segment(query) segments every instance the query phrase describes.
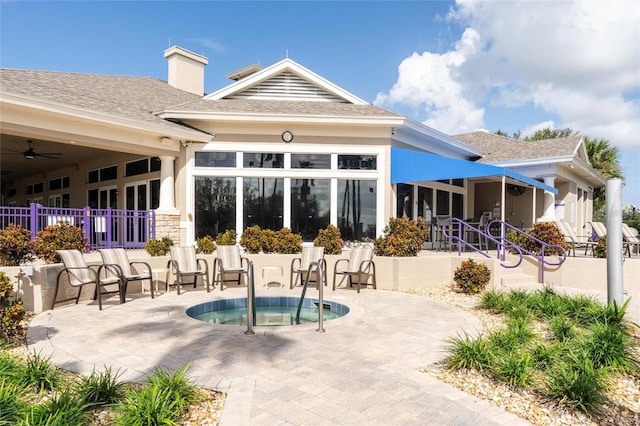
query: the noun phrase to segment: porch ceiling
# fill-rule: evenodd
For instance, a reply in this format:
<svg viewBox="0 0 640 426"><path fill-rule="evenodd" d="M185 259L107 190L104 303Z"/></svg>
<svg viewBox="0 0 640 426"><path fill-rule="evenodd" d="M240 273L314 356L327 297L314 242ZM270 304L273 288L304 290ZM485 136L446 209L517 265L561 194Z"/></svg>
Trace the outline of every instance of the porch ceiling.
<svg viewBox="0 0 640 426"><path fill-rule="evenodd" d="M93 160L104 154L103 150L85 147L77 145L56 143L54 142L5 134L0 134L0 182L4 184L29 176L43 175L52 170L79 165L89 160ZM32 148L37 153L58 153L62 155L56 155L57 159L38 157L31 159L26 159L22 153L28 149L27 139L33 141Z"/></svg>
<svg viewBox="0 0 640 426"><path fill-rule="evenodd" d="M478 178L496 176L505 177L525 185L536 187L557 194L558 190L507 168L461 160L420 152L391 147L391 183L405 183L431 181L447 179Z"/></svg>

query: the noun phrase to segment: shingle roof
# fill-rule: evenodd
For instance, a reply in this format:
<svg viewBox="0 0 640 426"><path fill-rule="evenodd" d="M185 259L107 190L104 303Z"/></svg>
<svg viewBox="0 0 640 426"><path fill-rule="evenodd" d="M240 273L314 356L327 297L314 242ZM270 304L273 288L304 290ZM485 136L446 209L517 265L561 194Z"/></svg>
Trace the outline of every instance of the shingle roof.
<svg viewBox="0 0 640 426"><path fill-rule="evenodd" d="M454 135L455 138L479 148L487 155L477 161L483 163L494 163L512 160L541 159L573 155L576 154L576 150L579 145L582 138L581 136L573 136L535 141L525 141L502 136L483 131L476 131L476 132Z"/></svg>
<svg viewBox="0 0 640 426"><path fill-rule="evenodd" d="M45 71L0 68L0 88L2 92L31 97L85 109L89 111L114 115L174 128L184 128L155 116L152 112L166 107L199 99L199 96L176 89L165 82L151 77L139 77Z"/></svg>
<svg viewBox="0 0 640 426"><path fill-rule="evenodd" d="M347 103L329 102L303 101L271 100L227 99L218 100L201 99L166 109L173 112L201 112L224 113L255 114L313 115L335 116L402 117L397 114L372 105L356 105Z"/></svg>

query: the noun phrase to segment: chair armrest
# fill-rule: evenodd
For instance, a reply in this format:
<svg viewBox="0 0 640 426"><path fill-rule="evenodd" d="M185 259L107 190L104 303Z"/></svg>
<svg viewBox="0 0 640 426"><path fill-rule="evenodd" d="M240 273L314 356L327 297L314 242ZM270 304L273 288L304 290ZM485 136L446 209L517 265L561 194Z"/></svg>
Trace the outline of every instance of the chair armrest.
<svg viewBox="0 0 640 426"><path fill-rule="evenodd" d="M349 262L349 259L343 258L339 259L338 259L334 265L334 274L338 273L342 273L337 269L339 264L342 262Z"/></svg>
<svg viewBox="0 0 640 426"><path fill-rule="evenodd" d="M130 266L138 265L143 265L147 270L150 276L152 275L152 270L150 266L147 262L141 261L132 261L134 262L130 262ZM137 272L137 267L136 270Z"/></svg>
<svg viewBox="0 0 640 426"><path fill-rule="evenodd" d="M207 260L202 258L198 258L197 261L197 265L199 270L201 267L201 263L205 264L204 265L204 270L206 274L208 274L209 268L209 266Z"/></svg>
<svg viewBox="0 0 640 426"><path fill-rule="evenodd" d="M291 266L290 268L292 272L296 266L294 265L296 262L301 265L301 258L293 258L291 262Z"/></svg>
<svg viewBox="0 0 640 426"><path fill-rule="evenodd" d="M375 265L373 261L374 260L363 260L360 265L359 267L359 271L362 273L368 273L369 268L370 270L370 268L372 264L375 270Z"/></svg>
<svg viewBox="0 0 640 426"><path fill-rule="evenodd" d="M121 278L125 275L120 265L116 264L102 264L104 265L100 265L97 272L99 277L102 270L106 271L105 272L105 278L109 272Z"/></svg>

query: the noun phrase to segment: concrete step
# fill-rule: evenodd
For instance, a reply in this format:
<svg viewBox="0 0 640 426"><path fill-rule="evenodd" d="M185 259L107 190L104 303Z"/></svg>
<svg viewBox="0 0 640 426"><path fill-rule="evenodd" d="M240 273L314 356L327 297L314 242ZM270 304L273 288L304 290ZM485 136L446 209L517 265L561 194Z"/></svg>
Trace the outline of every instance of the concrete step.
<svg viewBox="0 0 640 426"><path fill-rule="evenodd" d="M503 274L500 280L502 287L513 287L517 285L528 284L526 285L534 284L539 285L535 276L518 271L514 271L506 274Z"/></svg>

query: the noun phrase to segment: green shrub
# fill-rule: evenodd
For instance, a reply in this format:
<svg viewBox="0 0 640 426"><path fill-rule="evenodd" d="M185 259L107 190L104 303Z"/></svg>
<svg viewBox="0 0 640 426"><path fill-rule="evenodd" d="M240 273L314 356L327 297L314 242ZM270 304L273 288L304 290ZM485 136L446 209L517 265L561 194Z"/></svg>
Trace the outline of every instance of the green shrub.
<svg viewBox="0 0 640 426"><path fill-rule="evenodd" d="M117 402L123 397L124 391L124 383L117 380L120 375L119 371L113 373L111 367L107 367L103 373L99 373L94 370L89 376L82 376L79 381L76 390L79 396L84 402L93 406L97 406L112 405Z"/></svg>
<svg viewBox="0 0 640 426"><path fill-rule="evenodd" d="M319 247L324 247L324 254L342 254L342 249L343 241L341 237L341 233L339 228L335 226L330 224L324 229L320 229L317 236L314 240L314 246Z"/></svg>
<svg viewBox="0 0 640 426"><path fill-rule="evenodd" d="M520 353L513 351L501 356L497 357L495 365L491 369L491 374L499 380L508 384L516 388L523 388L531 386L534 383L535 363L533 356L528 353Z"/></svg>
<svg viewBox="0 0 640 426"><path fill-rule="evenodd" d="M24 305L20 299L14 299L15 295L10 277L4 272L0 270L0 338L12 339L21 336L24 330L22 323L25 315Z"/></svg>
<svg viewBox="0 0 640 426"><path fill-rule="evenodd" d="M216 249L216 244L214 240L209 234L205 236L200 238L196 242L196 252L199 254L209 254L213 253Z"/></svg>
<svg viewBox="0 0 640 426"><path fill-rule="evenodd" d="M24 379L27 387L33 388L41 392L54 390L60 383L62 376L60 371L52 362L49 357L43 357L38 353L35 352L27 357L24 373Z"/></svg>
<svg viewBox="0 0 640 426"><path fill-rule="evenodd" d="M568 361L555 363L547 373L547 391L551 397L569 408L589 414L595 414L599 412L606 400L605 392L609 383L607 370L603 368L596 368L587 354L581 353L576 354L568 353Z"/></svg>
<svg viewBox="0 0 640 426"><path fill-rule="evenodd" d="M219 233L216 237L216 245L220 246L221 245L235 245L237 241L237 236L236 231L232 229L229 229L222 233Z"/></svg>
<svg viewBox="0 0 640 426"><path fill-rule="evenodd" d="M86 424L90 418L89 406L70 389L66 389L61 392L55 393L41 404L35 405L31 411L26 416L25 423L29 425L65 426L74 425L82 425Z"/></svg>
<svg viewBox="0 0 640 426"><path fill-rule="evenodd" d="M54 263L58 261L55 250L69 250L73 249L78 250L83 253L89 249L89 243L82 228L63 222L54 225L48 226L37 233L36 238L33 243L35 255L46 263Z"/></svg>
<svg viewBox="0 0 640 426"><path fill-rule="evenodd" d="M23 411L27 409L26 396L23 388L16 384L8 381L0 377L0 425L15 425L20 424L19 420L21 420Z"/></svg>
<svg viewBox="0 0 640 426"><path fill-rule="evenodd" d="M274 241L274 252L281 254L296 254L302 252L302 235L294 233L290 229L285 227L277 232Z"/></svg>
<svg viewBox="0 0 640 426"><path fill-rule="evenodd" d="M615 372L634 374L638 371L638 365L637 352L638 346L633 337L626 333L617 325L613 325L605 323L596 323L590 327L590 337L585 342L583 346L595 368L609 368Z"/></svg>
<svg viewBox="0 0 640 426"><path fill-rule="evenodd" d="M33 261L33 244L31 240L31 231L21 227L21 225L8 225L5 229L0 229L0 266L18 266L25 262Z"/></svg>
<svg viewBox="0 0 640 426"><path fill-rule="evenodd" d="M480 336L474 339L465 331L464 336L460 336L453 338L449 338L448 342L449 346L446 350L449 355L446 357L445 362L448 367L454 369L475 369L482 371L490 366L492 358L492 353L493 347L488 341Z"/></svg>
<svg viewBox="0 0 640 426"><path fill-rule="evenodd" d="M422 248L427 236L427 228L425 220L419 217L416 221L406 218L391 218L388 225L383 230L383 236L376 239L374 245L376 250L376 254L380 256L396 256L400 257L407 256L416 256Z"/></svg>
<svg viewBox="0 0 640 426"><path fill-rule="evenodd" d="M561 315L556 315L549 320L549 327L553 334L553 338L559 342L565 342L575 337L576 331L573 322L569 321L565 316Z"/></svg>
<svg viewBox="0 0 640 426"><path fill-rule="evenodd" d="M564 234L558 229L554 223L550 222L537 222L528 234L548 244L554 245L562 247L565 251L569 251L570 247L566 242ZM525 237L520 245L527 250L538 255L541 254L541 245L536 241ZM556 247L545 247L545 255L561 255L562 251Z"/></svg>
<svg viewBox="0 0 640 426"><path fill-rule="evenodd" d="M491 278L491 273L488 267L483 263L477 263L471 259L463 262L454 272L454 281L457 287L466 294L475 294L481 292L487 285Z"/></svg>
<svg viewBox="0 0 640 426"><path fill-rule="evenodd" d="M245 252L253 254L259 253L263 248L263 233L261 227L257 225L253 226L247 227L241 236L240 241L240 245L244 248Z"/></svg>
<svg viewBox="0 0 640 426"><path fill-rule="evenodd" d="M151 256L164 256L170 251L170 247L173 246L173 242L170 238L166 236L160 239L156 239L148 240L145 246L145 251Z"/></svg>
<svg viewBox="0 0 640 426"><path fill-rule="evenodd" d="M594 257L599 258L606 258L607 256L607 251L606 236L598 239L597 243L593 248L593 253Z"/></svg>
<svg viewBox="0 0 640 426"><path fill-rule="evenodd" d="M157 369L152 376L147 377L145 386L140 390L129 389L125 393L125 397L116 408L120 415L115 422L120 425L171 425L178 424L178 420L188 411L190 405L199 402L201 397L197 388L189 382L186 376L187 365L172 375L164 370Z"/></svg>

